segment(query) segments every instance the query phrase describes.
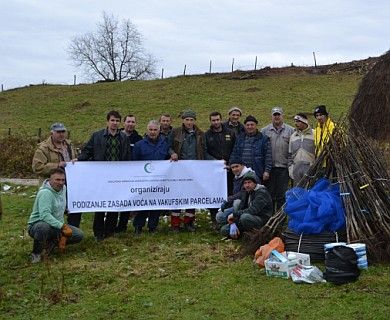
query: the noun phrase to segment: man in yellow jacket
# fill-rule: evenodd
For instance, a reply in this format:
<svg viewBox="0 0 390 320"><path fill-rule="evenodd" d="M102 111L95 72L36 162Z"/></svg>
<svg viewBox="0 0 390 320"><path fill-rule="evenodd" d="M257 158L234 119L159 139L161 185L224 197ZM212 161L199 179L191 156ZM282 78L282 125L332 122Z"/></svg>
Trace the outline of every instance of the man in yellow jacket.
<svg viewBox="0 0 390 320"><path fill-rule="evenodd" d="M314 131L315 154L316 159L317 158L328 141L335 127L335 125L331 120L328 115L325 105L318 105L315 109L313 114L317 121L317 125Z"/></svg>

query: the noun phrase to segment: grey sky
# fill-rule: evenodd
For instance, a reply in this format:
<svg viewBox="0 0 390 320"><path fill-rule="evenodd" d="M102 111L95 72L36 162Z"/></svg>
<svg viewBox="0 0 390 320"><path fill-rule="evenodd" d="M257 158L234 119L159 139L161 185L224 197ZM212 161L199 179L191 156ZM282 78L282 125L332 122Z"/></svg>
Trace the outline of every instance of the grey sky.
<svg viewBox="0 0 390 320"><path fill-rule="evenodd" d="M52 1L16 0L0 0L0 83L8 88L44 82L50 83L71 84L76 73L78 81L87 82L81 71L74 68L68 59L66 49L72 37L94 30L104 11L111 13L120 19L130 19L144 36L144 46L159 60L158 69L164 68L165 77L183 73L183 67L187 63L187 73L208 73L209 60L213 60L213 72L229 71L233 57L237 69L253 69L255 56L258 56L258 66L287 66L292 62L296 65L313 65L312 51L316 52L318 65L377 56L390 49L390 2L385 0L379 1L333 1L310 1L306 0L284 1L273 0L267 1L234 1L228 0L206 1L119 0L103 1L82 0Z"/></svg>

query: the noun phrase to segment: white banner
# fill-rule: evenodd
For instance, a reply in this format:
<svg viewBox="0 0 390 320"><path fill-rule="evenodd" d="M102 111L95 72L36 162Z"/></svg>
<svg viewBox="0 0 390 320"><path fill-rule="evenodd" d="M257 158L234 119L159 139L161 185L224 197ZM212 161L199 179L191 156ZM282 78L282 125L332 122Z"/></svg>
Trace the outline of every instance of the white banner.
<svg viewBox="0 0 390 320"><path fill-rule="evenodd" d="M227 176L223 161L187 160L173 162L166 161L144 161L82 162L68 163L66 170L68 205L69 212L95 212L155 210L157 209L218 208L227 197Z"/></svg>

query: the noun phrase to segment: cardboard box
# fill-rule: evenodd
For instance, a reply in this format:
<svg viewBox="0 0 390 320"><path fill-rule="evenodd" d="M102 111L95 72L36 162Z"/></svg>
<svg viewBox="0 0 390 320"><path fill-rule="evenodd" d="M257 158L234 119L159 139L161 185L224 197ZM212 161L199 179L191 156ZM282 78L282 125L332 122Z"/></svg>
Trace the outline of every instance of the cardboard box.
<svg viewBox="0 0 390 320"><path fill-rule="evenodd" d="M288 279L290 277L290 273L293 268L298 264L298 260L290 260L284 263L270 260L271 259L267 259L266 261L265 259L265 267L267 276L270 276L284 278Z"/></svg>

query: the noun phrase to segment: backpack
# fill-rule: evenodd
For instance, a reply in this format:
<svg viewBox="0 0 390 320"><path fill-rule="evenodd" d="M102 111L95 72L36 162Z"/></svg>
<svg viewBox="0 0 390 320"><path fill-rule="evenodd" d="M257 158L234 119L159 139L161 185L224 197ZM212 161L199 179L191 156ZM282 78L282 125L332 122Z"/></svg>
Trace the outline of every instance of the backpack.
<svg viewBox="0 0 390 320"><path fill-rule="evenodd" d="M357 280L360 274L357 261L358 259L355 250L351 248L344 246L335 246L325 253L325 266L324 279L327 281L338 285L347 283L352 282Z"/></svg>

